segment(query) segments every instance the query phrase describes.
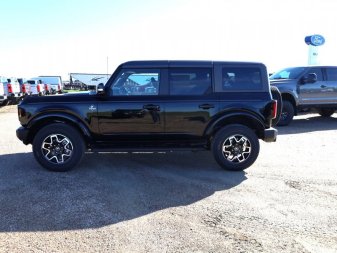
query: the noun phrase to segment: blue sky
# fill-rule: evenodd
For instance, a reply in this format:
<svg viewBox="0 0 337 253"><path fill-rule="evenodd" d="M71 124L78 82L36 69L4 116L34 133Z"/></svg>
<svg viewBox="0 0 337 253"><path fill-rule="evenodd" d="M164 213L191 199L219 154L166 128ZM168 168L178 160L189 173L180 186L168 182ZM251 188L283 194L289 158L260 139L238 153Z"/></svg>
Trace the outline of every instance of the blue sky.
<svg viewBox="0 0 337 253"><path fill-rule="evenodd" d="M337 34L335 30L337 26L337 20L335 12L337 8L337 0L306 1L280 0L177 0L164 1L142 0L105 1L101 0L92 1L78 0L5 0L0 2L1 15L0 28L1 33L0 46L0 75L5 76L32 77L36 75L62 75L65 80L70 72L100 73L113 72L119 63L130 60L151 59L188 59L242 61L258 61L266 64L270 72L289 66L303 65L307 63L308 48L304 42L304 36L314 34L322 34L326 39L326 44L319 49L319 63L337 65Z"/></svg>

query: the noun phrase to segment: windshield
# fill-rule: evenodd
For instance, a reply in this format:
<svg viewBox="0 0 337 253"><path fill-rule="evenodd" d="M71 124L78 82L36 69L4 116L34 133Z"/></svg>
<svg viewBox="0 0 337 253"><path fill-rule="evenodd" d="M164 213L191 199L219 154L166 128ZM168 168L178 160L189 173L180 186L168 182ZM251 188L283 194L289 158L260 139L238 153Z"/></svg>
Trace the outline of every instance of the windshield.
<svg viewBox="0 0 337 253"><path fill-rule="evenodd" d="M299 78L299 77L305 70L305 68L303 67L295 67L293 68L287 68L282 70L275 73L269 77L270 80L287 79L295 79Z"/></svg>

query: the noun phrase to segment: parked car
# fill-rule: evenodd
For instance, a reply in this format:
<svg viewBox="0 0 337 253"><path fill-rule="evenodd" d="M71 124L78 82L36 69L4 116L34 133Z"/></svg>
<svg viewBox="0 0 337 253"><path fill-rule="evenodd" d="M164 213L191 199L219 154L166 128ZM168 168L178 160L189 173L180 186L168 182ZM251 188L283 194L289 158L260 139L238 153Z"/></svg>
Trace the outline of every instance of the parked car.
<svg viewBox="0 0 337 253"><path fill-rule="evenodd" d="M252 165L259 155L259 139L269 142L275 142L278 131L272 127L273 119L277 118L277 101L272 98L266 67L260 63L214 62L208 61L134 61L120 65L106 84L98 84L97 93L72 93L58 96L40 97L26 97L18 106L18 115L21 126L17 131L17 136L25 144L32 144L35 158L44 167L53 171L68 171L79 163L86 150L97 151L144 151L210 150L220 166L229 170L243 170Z"/></svg>
<svg viewBox="0 0 337 253"><path fill-rule="evenodd" d="M292 67L283 69L270 76L270 81L271 85L275 86L281 91L283 103L281 117L278 124L282 126L288 125L292 120L294 116L303 111L313 111L317 112L324 117L329 117L337 110L337 67L333 66L303 66L301 67Z"/></svg>
<svg viewBox="0 0 337 253"><path fill-rule="evenodd" d="M41 96L46 94L45 87L41 80L29 79L28 81L27 79L27 84L29 84L30 85L31 95L37 95Z"/></svg>

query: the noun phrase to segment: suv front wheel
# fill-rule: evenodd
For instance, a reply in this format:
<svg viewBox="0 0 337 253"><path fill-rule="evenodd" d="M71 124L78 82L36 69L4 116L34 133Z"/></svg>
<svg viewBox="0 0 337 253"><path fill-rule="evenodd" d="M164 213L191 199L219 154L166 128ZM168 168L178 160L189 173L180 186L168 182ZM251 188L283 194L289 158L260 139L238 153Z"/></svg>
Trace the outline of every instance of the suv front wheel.
<svg viewBox="0 0 337 253"><path fill-rule="evenodd" d="M258 138L256 134L249 128L243 125L233 124L225 127L220 130L215 134L212 144L212 151L215 159L219 165L223 168L228 170L239 171L246 169L254 163L258 156L260 147Z"/></svg>
<svg viewBox="0 0 337 253"><path fill-rule="evenodd" d="M33 152L36 159L40 165L49 170L58 172L62 172L70 170L78 164L84 155L85 147L83 139L80 133L76 129L71 126L64 124L59 123L55 123L46 126L38 131L33 141Z"/></svg>

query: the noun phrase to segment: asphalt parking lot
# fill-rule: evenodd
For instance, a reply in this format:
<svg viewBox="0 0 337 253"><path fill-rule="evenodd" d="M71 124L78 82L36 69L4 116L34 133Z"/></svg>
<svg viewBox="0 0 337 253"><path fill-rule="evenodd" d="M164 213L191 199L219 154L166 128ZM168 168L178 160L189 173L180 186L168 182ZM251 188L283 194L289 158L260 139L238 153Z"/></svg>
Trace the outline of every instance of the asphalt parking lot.
<svg viewBox="0 0 337 253"><path fill-rule="evenodd" d="M261 143L261 152L255 164L244 172L233 173L220 169L209 152L188 152L161 154L87 154L78 168L66 173L52 173L41 168L34 159L30 146L23 145L15 136L15 130L19 126L15 106L0 107L0 252L325 252L337 252L337 114L330 118L322 118L315 114L300 115L287 127L280 128L277 143Z"/></svg>

